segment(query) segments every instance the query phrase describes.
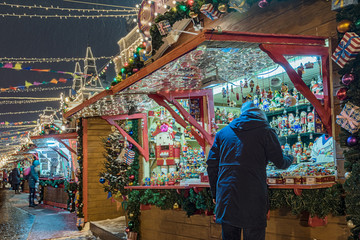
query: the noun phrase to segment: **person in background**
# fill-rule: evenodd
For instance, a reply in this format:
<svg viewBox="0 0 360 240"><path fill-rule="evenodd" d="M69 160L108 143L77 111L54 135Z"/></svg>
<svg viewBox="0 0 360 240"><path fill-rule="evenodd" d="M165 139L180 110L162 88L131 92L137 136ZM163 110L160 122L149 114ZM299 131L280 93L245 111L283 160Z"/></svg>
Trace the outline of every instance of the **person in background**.
<svg viewBox="0 0 360 240"><path fill-rule="evenodd" d="M40 163L38 160L34 160L32 165L31 168L29 175L28 182L29 180L29 187L30 191L29 196L29 207L33 207L37 206L34 201L36 192L35 187L36 189L36 184L39 178L36 167L40 165Z"/></svg>
<svg viewBox="0 0 360 240"><path fill-rule="evenodd" d="M235 119L227 126L217 133L212 147L208 155L207 163L209 180L214 203L216 204L215 212L216 216L216 222L222 224L222 240L241 240L241 231L245 240L265 240L266 216L269 209L266 168L269 161L273 162L277 168L285 169L289 167L293 161L293 157L283 155L281 147L277 136L274 130L270 128L265 113L258 108L251 102L247 102L242 105L240 117Z"/></svg>
<svg viewBox="0 0 360 240"><path fill-rule="evenodd" d="M12 171L11 173L12 177L12 183L13 189L15 192L15 194L20 194L19 190L20 180L20 173L18 168L16 166Z"/></svg>

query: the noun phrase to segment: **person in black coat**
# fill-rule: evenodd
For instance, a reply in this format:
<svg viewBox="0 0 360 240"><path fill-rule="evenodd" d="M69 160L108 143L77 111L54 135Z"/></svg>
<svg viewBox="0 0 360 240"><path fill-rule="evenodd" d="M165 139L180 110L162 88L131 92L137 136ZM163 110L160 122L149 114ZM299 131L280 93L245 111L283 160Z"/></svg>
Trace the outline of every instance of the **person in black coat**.
<svg viewBox="0 0 360 240"><path fill-rule="evenodd" d="M11 174L12 178L12 182L13 190L15 190L15 194L20 194L19 190L20 180L20 173L17 167L16 167L12 170Z"/></svg>
<svg viewBox="0 0 360 240"><path fill-rule="evenodd" d="M250 101L243 104L240 117L235 119L227 126L217 133L212 147L210 150L207 161L208 168L207 168L212 195L216 206L215 210L216 218L216 222L222 224L222 240L237 240L241 239L241 232L243 231L244 240L265 240L266 217L269 207L268 192L266 180L266 167L269 161L273 162L277 168L285 169L289 167L293 161L293 157L283 155L281 147L277 136L274 130L270 128L266 115Z"/></svg>

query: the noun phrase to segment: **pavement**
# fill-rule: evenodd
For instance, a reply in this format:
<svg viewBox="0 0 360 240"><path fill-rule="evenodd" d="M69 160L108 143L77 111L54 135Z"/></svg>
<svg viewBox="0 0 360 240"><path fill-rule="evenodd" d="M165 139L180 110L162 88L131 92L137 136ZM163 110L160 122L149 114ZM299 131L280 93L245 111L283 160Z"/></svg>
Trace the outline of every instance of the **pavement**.
<svg viewBox="0 0 360 240"><path fill-rule="evenodd" d="M92 235L91 231L87 228L81 231L78 230L76 226L76 215L65 210L41 204L33 208L28 207L28 194L24 193L20 194L14 194L14 191L4 189L0 189L0 240L29 240L62 239L85 240L96 240L97 238Z"/></svg>

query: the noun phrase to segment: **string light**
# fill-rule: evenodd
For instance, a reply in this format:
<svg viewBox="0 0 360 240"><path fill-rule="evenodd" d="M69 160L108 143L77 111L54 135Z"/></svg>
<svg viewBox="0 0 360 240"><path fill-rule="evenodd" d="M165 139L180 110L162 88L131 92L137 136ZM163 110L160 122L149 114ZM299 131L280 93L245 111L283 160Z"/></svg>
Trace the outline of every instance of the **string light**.
<svg viewBox="0 0 360 240"><path fill-rule="evenodd" d="M74 62L83 61L86 59L84 58L30 58L6 57L1 57L0 60L0 62L8 62L27 63L42 63L47 62L45 63L58 62ZM109 56L111 57L105 56L101 56L103 57L94 57L95 60L110 59L114 58L114 56Z"/></svg>
<svg viewBox="0 0 360 240"><path fill-rule="evenodd" d="M138 11L134 8L130 7L125 7L125 6L122 8L129 8L127 9L93 9L95 8L90 9L86 9L66 8L62 8L57 6L55 7L51 5L52 6L31 5L33 6L27 5L11 4L4 2L2 3L0 3L0 5L5 6L9 6L13 8L13 7L20 8L32 9L36 9L53 10L66 11L71 12L69 11L88 12L107 12L105 13L112 12L128 12L128 13ZM118 6L121 7L123 6Z"/></svg>
<svg viewBox="0 0 360 240"><path fill-rule="evenodd" d="M9 101L0 101L0 105L4 105L17 104L29 104L33 103L46 102L50 102L59 101L59 99L55 100L23 100L17 101L19 100Z"/></svg>
<svg viewBox="0 0 360 240"><path fill-rule="evenodd" d="M30 100L28 99L35 100L60 100L60 98L44 98L28 97L0 97L0 99L7 99L5 100L12 99L25 99Z"/></svg>
<svg viewBox="0 0 360 240"><path fill-rule="evenodd" d="M0 125L0 128L26 128L31 127L35 127L38 125L27 125L13 126L8 126Z"/></svg>
<svg viewBox="0 0 360 240"><path fill-rule="evenodd" d="M8 112L0 113L0 115L10 115L23 114L40 113L44 111L42 110L32 110L34 111L30 111L14 112Z"/></svg>
<svg viewBox="0 0 360 240"><path fill-rule="evenodd" d="M63 0L63 1L67 2L82 3L80 4L94 5L105 6L109 7L124 8L128 8L132 9L135 7L124 6L112 5L108 4L94 3L86 2L71 0Z"/></svg>
<svg viewBox="0 0 360 240"><path fill-rule="evenodd" d="M15 90L11 89L1 90L0 94L2 92L7 92L5 93L12 92L30 92L47 91L52 91L65 89L69 89L72 87L70 86L66 86L62 87L57 87L41 88L42 87L23 89L17 89Z"/></svg>
<svg viewBox="0 0 360 240"><path fill-rule="evenodd" d="M31 15L25 13L23 14L7 13L5 14L0 14L0 16L5 17L16 17L20 18L24 17L29 18L46 18L44 19L51 18L57 18L61 19L76 18L80 18L78 19L84 18L88 19L103 18L122 18L132 16L137 16L137 14L132 14L112 15L69 15L71 14L67 15L39 15L35 14Z"/></svg>

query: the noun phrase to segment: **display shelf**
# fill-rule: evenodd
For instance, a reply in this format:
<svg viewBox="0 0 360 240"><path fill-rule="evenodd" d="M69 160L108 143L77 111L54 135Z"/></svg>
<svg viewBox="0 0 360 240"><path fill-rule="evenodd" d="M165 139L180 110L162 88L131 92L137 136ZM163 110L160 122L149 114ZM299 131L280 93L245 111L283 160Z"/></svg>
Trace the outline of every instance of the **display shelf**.
<svg viewBox="0 0 360 240"><path fill-rule="evenodd" d="M305 132L307 133L300 133L300 137L309 137L312 133L313 137L314 138L315 138L322 135L323 134L325 133ZM297 138L299 134L291 134L293 135L283 136L279 137L280 142L282 140L291 139L295 139Z"/></svg>
<svg viewBox="0 0 360 240"><path fill-rule="evenodd" d="M163 185L159 186L125 186L125 189L136 190L153 189L188 189L192 188L191 186L187 186L173 185Z"/></svg>
<svg viewBox="0 0 360 240"><path fill-rule="evenodd" d="M305 110L310 106L311 108L312 106L312 105L308 103L306 104L302 104L291 107L285 107L279 110L272 111L266 112L266 114L269 118L270 117L278 115L283 114L284 110L286 110L288 112L295 112L297 108L298 111Z"/></svg>
<svg viewBox="0 0 360 240"><path fill-rule="evenodd" d="M329 183L313 184L268 184L269 189L293 189L295 194L298 196L300 196L302 192L303 189L316 189L329 188L336 184L336 182L327 182Z"/></svg>

